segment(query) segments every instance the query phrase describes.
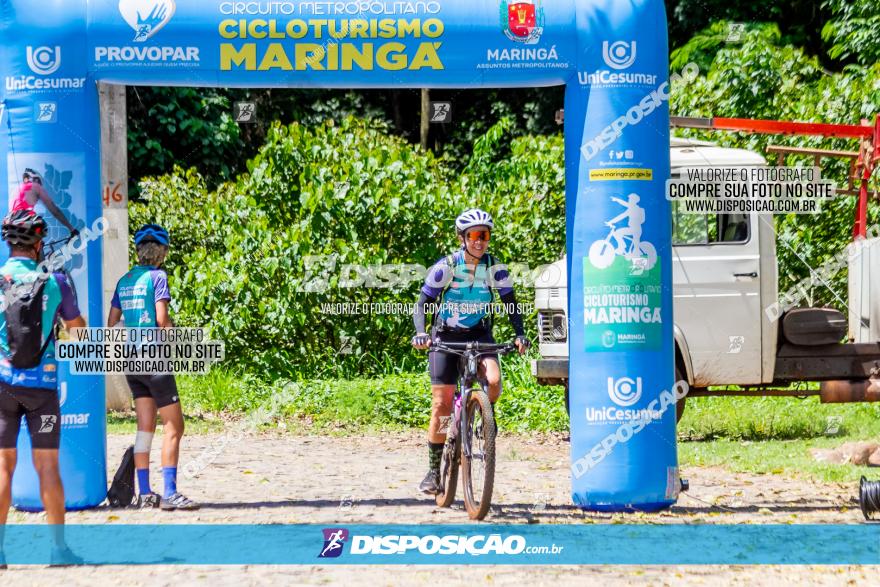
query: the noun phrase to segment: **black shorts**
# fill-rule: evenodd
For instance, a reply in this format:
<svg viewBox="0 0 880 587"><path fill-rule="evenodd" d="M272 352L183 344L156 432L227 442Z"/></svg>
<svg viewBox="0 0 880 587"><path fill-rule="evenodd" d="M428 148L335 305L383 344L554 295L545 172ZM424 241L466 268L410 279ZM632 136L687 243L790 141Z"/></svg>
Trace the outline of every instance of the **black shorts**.
<svg viewBox="0 0 880 587"><path fill-rule="evenodd" d="M61 422L59 397L56 389L29 388L9 385L0 381L0 449L16 449L22 415L26 419L33 449L58 449L60 444L60 436Z"/></svg>
<svg viewBox="0 0 880 587"><path fill-rule="evenodd" d="M154 375L126 375L126 380L131 391L134 399L145 398L151 398L155 400L158 408L162 408L179 402L179 397L175 377L171 374L158 374Z"/></svg>
<svg viewBox="0 0 880 587"><path fill-rule="evenodd" d="M461 358L457 355L431 350L429 354L429 368L432 385L457 385L459 375L458 365ZM458 332L439 332L435 337L442 342L459 343L468 342L495 343L494 338L489 330L481 329L472 331ZM485 354L483 358L497 358L497 354Z"/></svg>

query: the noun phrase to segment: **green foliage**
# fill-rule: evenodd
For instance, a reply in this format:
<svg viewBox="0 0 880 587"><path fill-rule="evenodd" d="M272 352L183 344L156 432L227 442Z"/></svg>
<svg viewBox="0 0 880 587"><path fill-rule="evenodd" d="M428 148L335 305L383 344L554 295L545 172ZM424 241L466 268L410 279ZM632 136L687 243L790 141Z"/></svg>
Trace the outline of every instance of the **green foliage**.
<svg viewBox="0 0 880 587"><path fill-rule="evenodd" d="M861 118L876 115L880 110L880 63L869 69L853 66L841 73L829 74L801 49L781 44L781 36L776 25L756 25L748 29L741 44L724 46L718 50L708 70L690 85L674 87L671 103L673 114L685 116L714 116L858 124ZM821 265L843 250L850 240L855 203L855 197L839 197L818 215L790 215L776 217L777 248L780 270L780 291L786 291L810 275L810 269ZM726 146L764 152L769 144L854 151L858 147L853 141L815 137L785 137L769 135L681 131L682 135L711 140ZM840 300L846 298L846 268L836 274L830 288L819 285L810 292L812 304L842 307ZM847 184L848 164L842 161L823 160L824 174L844 188ZM790 156L785 160L788 165L803 164L812 165L812 158ZM869 224L880 221L877 206L869 206ZM704 36L711 37L717 26L705 31ZM768 163L776 164L775 157L768 156Z"/></svg>
<svg viewBox="0 0 880 587"><path fill-rule="evenodd" d="M297 124L272 127L265 146L248 164L248 173L211 191L197 171L176 169L173 174L141 181L142 202L131 203L132 225L155 221L169 228L173 243L167 264L174 296L172 307L179 325L208 327L226 343L227 358L241 368L279 377L297 378L401 373L425 364L425 355L413 352L407 343L413 330L409 314L328 315L321 305L339 302L380 303L413 303L417 297L423 269L458 246L452 229L454 217L466 207L481 206L491 211L499 222L490 250L530 284L534 273L523 270L555 261L564 249L564 166L562 137L508 137L509 122L502 122L481 140L466 173L454 175L438 159L369 123L348 118L338 125L328 122L311 130ZM359 282L349 265L375 266L406 263L414 268L406 287L393 288ZM508 145L510 155L499 162L490 157L499 141ZM514 335L506 319L498 319L496 335L504 339ZM534 293L530 286L518 285L519 301L532 302ZM323 275L328 279L324 287L318 283ZM529 328L534 316L525 317Z"/></svg>
<svg viewBox="0 0 880 587"><path fill-rule="evenodd" d="M339 288L346 264L372 265L394 263L430 264L450 247L451 198L442 173L433 156L350 118L338 126L328 123L310 131L299 125L274 126L262 151L248 164L251 172L211 192L193 170L142 182L144 204L133 204L133 224L153 220L165 223L173 237L173 252L168 261L175 297L172 305L179 325L205 325L226 342L227 355L240 365L279 376L300 378L306 374L380 373L390 367L381 355L390 347L400 369L425 361L406 348L412 324L408 315L332 316L322 314L321 302L412 302L417 296L418 280L401 292L377 287ZM313 255L335 267L327 290L305 291L314 285L305 264ZM352 353L340 355L345 336L357 341Z"/></svg>
<svg viewBox="0 0 880 587"><path fill-rule="evenodd" d="M720 438L732 440L780 440L822 438L830 435L839 437L880 435L880 406L873 404L821 404L818 397L812 396L805 399L768 397L712 397L688 399L685 414L678 428L679 438L704 441Z"/></svg>
<svg viewBox="0 0 880 587"><path fill-rule="evenodd" d="M846 61L854 61L863 65L876 64L880 59L880 4L874 0L827 0L822 4L832 12L833 17L827 21L821 31L823 39L831 45L828 51L831 57Z"/></svg>
<svg viewBox="0 0 880 587"><path fill-rule="evenodd" d="M341 121L350 116L377 121L400 137L412 141L419 141L420 91L415 90L232 89L228 88L128 87L128 98L131 199L138 199L137 178L167 173L174 165L196 169L213 189L247 170L246 164L264 144L275 120L284 126L296 122L308 127L324 124L328 120ZM432 100L452 100L457 123L449 125L432 125L430 146L442 155L449 166L458 170L466 164L473 142L501 117L510 117L512 136L555 132L554 112L562 106L562 87L529 89L432 91ZM256 107L256 122L240 125L233 120L234 102L253 102Z"/></svg>
<svg viewBox="0 0 880 587"><path fill-rule="evenodd" d="M707 28L697 33L682 46L671 51L670 58L670 71L681 71L688 63L695 63L703 71L708 71L717 53L726 43L729 32L729 23L725 21L718 21L713 23Z"/></svg>
<svg viewBox="0 0 880 587"><path fill-rule="evenodd" d="M233 105L229 97L215 89L129 87L128 92L129 123L128 128L128 143L131 177L136 178L169 171L174 165L197 166L204 176L224 180L240 169L241 160L242 131L233 118Z"/></svg>
<svg viewBox="0 0 880 587"><path fill-rule="evenodd" d="M564 87L499 90L473 90L448 93L432 91L431 99L449 99L453 101L454 124L431 129L438 141L443 160L451 168L458 171L472 163L472 153L476 144L496 125L503 121L505 135L507 140L498 144L498 149L493 155L496 161L502 159L509 154L509 149L514 139L534 135L550 135L559 132L555 119L556 111L563 108Z"/></svg>
<svg viewBox="0 0 880 587"><path fill-rule="evenodd" d="M492 245L495 252L509 262L526 263L533 267L558 260L565 249L565 187L564 144L561 135L549 136L525 136L510 141L510 154L501 161L493 162L487 157L482 157L479 150L485 146L478 141L473 162L461 179L460 196L463 200L458 207L464 207L469 202L478 201L498 219ZM487 138L495 132L497 127L488 132Z"/></svg>
<svg viewBox="0 0 880 587"><path fill-rule="evenodd" d="M783 28L784 37L787 43L805 47L815 52L822 46L819 31L826 16L820 9L820 3L813 0L779 0L772 2L757 2L753 0L666 0L670 41L670 46L674 48L683 46L702 31L720 21L726 21L739 23L778 22Z"/></svg>
<svg viewBox="0 0 880 587"><path fill-rule="evenodd" d="M389 376L378 379L336 380L326 380L289 383L281 393L292 393L291 401L280 406L279 417L309 417L317 426L343 423L358 426L387 426L426 427L430 414L431 395L430 383L425 375L406 374Z"/></svg>
<svg viewBox="0 0 880 587"><path fill-rule="evenodd" d="M563 387L538 385L531 371L529 359L538 357L521 357L511 355L502 359L502 369L503 377L502 397L496 405L496 417L500 428L505 431L523 432L532 431L548 432L553 431L564 431L568 429L569 421L565 408Z"/></svg>
<svg viewBox="0 0 880 587"><path fill-rule="evenodd" d="M817 397L799 398L704 397L688 399L685 414L678 427L680 461L687 466L720 466L735 471L743 471L758 474L780 474L812 477L828 481L857 481L861 475L871 475L871 468L845 464L818 463L809 452L814 448L836 448L846 442L880 438L880 404L821 404Z"/></svg>
<svg viewBox="0 0 880 587"><path fill-rule="evenodd" d="M816 60L807 56L802 50L789 46L779 46L780 33L777 25L763 24L748 27L740 44L727 44L718 49L708 69L701 68L701 77L675 94L672 101L673 111L677 114L691 113L709 116L744 116L775 119L793 103L802 99L804 86L816 83L823 73ZM724 23L718 23L706 31L705 37L711 38ZM686 55L677 53L678 61L682 61Z"/></svg>
<svg viewBox="0 0 880 587"><path fill-rule="evenodd" d="M209 373L203 376L183 375L176 377L181 397L188 415L194 412L212 414L238 414L248 412L266 403L272 392L272 387L252 373L213 367Z"/></svg>
<svg viewBox="0 0 880 587"><path fill-rule="evenodd" d="M430 381L426 372L389 375L371 379L306 379L298 381L262 379L235 371L215 369L206 377L181 377L179 381L182 399L188 412L219 414L236 417L247 413L264 415L264 425L289 418L305 419L318 426L332 427L341 424L363 427L425 427L428 423L431 407ZM507 431L564 431L568 425L562 388L539 386L531 375L528 359L512 355L503 359L504 386L502 398L495 408L500 428Z"/></svg>

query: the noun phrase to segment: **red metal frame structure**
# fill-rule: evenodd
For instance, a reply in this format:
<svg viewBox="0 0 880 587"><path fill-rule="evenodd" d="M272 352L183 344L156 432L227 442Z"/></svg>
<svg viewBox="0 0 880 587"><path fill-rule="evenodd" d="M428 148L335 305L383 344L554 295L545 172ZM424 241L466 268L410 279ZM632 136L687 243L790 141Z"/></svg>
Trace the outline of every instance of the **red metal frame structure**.
<svg viewBox="0 0 880 587"><path fill-rule="evenodd" d="M855 182L859 181L858 199L853 230L853 238L866 237L867 221L868 186L873 173L880 165L880 114L872 124L869 120L862 120L860 125L815 123L729 118L705 118L671 117L671 127L712 130L740 131L765 134L817 136L840 138L858 139L860 144L858 152L848 152L824 150L772 147L767 150L780 154L780 161L786 154L813 155L817 161L822 157L843 157L852 159L850 178L850 190L845 193L855 193L852 189Z"/></svg>

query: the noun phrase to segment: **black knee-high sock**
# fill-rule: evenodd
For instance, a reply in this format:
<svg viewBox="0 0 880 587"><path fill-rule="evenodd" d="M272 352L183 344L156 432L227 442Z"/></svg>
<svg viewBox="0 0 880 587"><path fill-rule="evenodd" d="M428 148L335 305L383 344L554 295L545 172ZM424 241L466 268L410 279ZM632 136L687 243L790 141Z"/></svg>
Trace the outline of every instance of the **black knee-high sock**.
<svg viewBox="0 0 880 587"><path fill-rule="evenodd" d="M428 442L429 456L429 468L432 470L439 470L441 461L444 444L442 443L434 443Z"/></svg>

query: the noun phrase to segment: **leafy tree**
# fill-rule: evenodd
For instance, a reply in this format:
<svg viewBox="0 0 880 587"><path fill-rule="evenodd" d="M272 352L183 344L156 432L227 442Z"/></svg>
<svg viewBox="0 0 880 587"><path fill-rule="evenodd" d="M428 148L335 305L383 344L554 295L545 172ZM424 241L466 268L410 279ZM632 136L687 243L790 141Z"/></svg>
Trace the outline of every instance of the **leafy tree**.
<svg viewBox="0 0 880 587"><path fill-rule="evenodd" d="M174 165L197 168L212 189L246 170L246 163L264 144L269 130L275 120L285 125L295 122L308 126L320 125L327 120L340 121L348 116L381 121L400 136L414 143L419 141L420 96L418 90L320 90L128 87L130 190L133 200L138 198L137 178L168 173ZM453 103L453 124L432 125L431 150L443 154L450 166L459 170L466 164L474 141L503 116L512 118L511 136L557 132L554 115L563 103L563 88L532 88L499 90L434 90L432 100L447 100ZM233 118L234 102L255 102L257 115L254 124L237 124Z"/></svg>
<svg viewBox="0 0 880 587"><path fill-rule="evenodd" d="M694 54L705 63L711 56L711 64L702 76L689 85L674 88L671 104L673 114L687 116L715 116L858 124L862 118L875 116L880 110L880 65L869 68L850 66L840 73L829 73L801 49L784 44L776 25L765 24L749 27L742 44L716 47L700 42L685 47L676 56L681 60ZM784 291L810 275L810 267L817 267L841 251L850 240L855 203L854 197L838 197L818 215L798 215L778 216L776 220L778 239L777 251L780 262L780 291ZM708 139L723 145L763 152L769 144L844 150L858 149L853 141L832 138L682 131L684 135ZM840 271L831 285L834 293L823 287L816 288L814 303L840 306L840 300L846 297L846 271ZM825 175L835 180L839 187L847 184L848 163L844 161L825 160ZM812 158L790 156L786 160L787 164L812 164ZM720 24L715 24L697 37L710 37ZM871 219L879 217L876 206L870 206ZM776 164L775 157L768 156L768 164Z"/></svg>
<svg viewBox="0 0 880 587"><path fill-rule="evenodd" d="M666 0L668 23L671 49L683 46L695 35L718 22L735 22L750 25L763 22L775 22L780 26L784 41L788 44L803 46L809 53L820 55L824 54L822 37L819 32L828 16L821 3L814 0L784 0L777 2L746 0ZM724 33L725 42L727 38L727 29Z"/></svg>
<svg viewBox="0 0 880 587"><path fill-rule="evenodd" d="M208 177L215 177L220 181L230 178L239 169L241 148L243 144L241 127L233 120L232 104L228 97L212 89L131 87L127 89L129 119L128 124L129 174L135 184L140 177L169 172L175 165L195 166ZM130 191L136 199L137 188Z"/></svg>
<svg viewBox="0 0 880 587"><path fill-rule="evenodd" d="M831 11L832 17L827 21L822 29L822 38L830 44L829 53L831 57L849 62L854 61L862 65L869 66L880 61L880 4L875 0L826 0L823 5Z"/></svg>
<svg viewBox="0 0 880 587"><path fill-rule="evenodd" d="M414 302L420 275L395 287L339 287L358 275L347 264L370 266L394 263L430 264L447 248L450 196L444 176L434 157L369 124L348 118L337 125L329 121L311 130L299 124L271 126L266 144L248 164L249 172L209 193L204 181L194 170L142 181L144 203L132 205L134 223L154 219L167 223L175 248L168 262L176 292L174 308L179 324L213 327L214 334L226 341L227 353L235 361L270 375L296 377L308 374L374 373L410 367L425 360L408 349L412 318L407 314L333 315L322 313L321 302ZM326 285L319 278L328 264ZM310 273L306 263L316 256Z"/></svg>
<svg viewBox="0 0 880 587"><path fill-rule="evenodd" d="M452 173L441 160L393 135L380 123L347 118L338 124L328 121L316 127L272 125L263 149L248 163L248 172L212 190L193 168L141 181L143 200L132 204L132 223L155 221L168 226L174 244L167 263L175 293L173 307L178 324L211 327L226 343L227 355L233 361L266 374L289 377L386 373L424 367L424 356L410 350L411 316L406 314L333 315L324 312L321 303L414 303L426 268L458 246L453 229L455 216L465 207L480 206L490 210L499 221L491 252L510 265L533 268L556 260L564 248L565 225L563 140L560 135L510 138L512 122L505 119L477 142L476 154L464 173ZM387 276L369 284L351 265L374 267L407 264L398 283L390 287ZM520 271L519 301L533 300L532 274ZM510 145L510 155L497 162L494 155L500 142ZM498 319L499 336L512 336L506 319Z"/></svg>

